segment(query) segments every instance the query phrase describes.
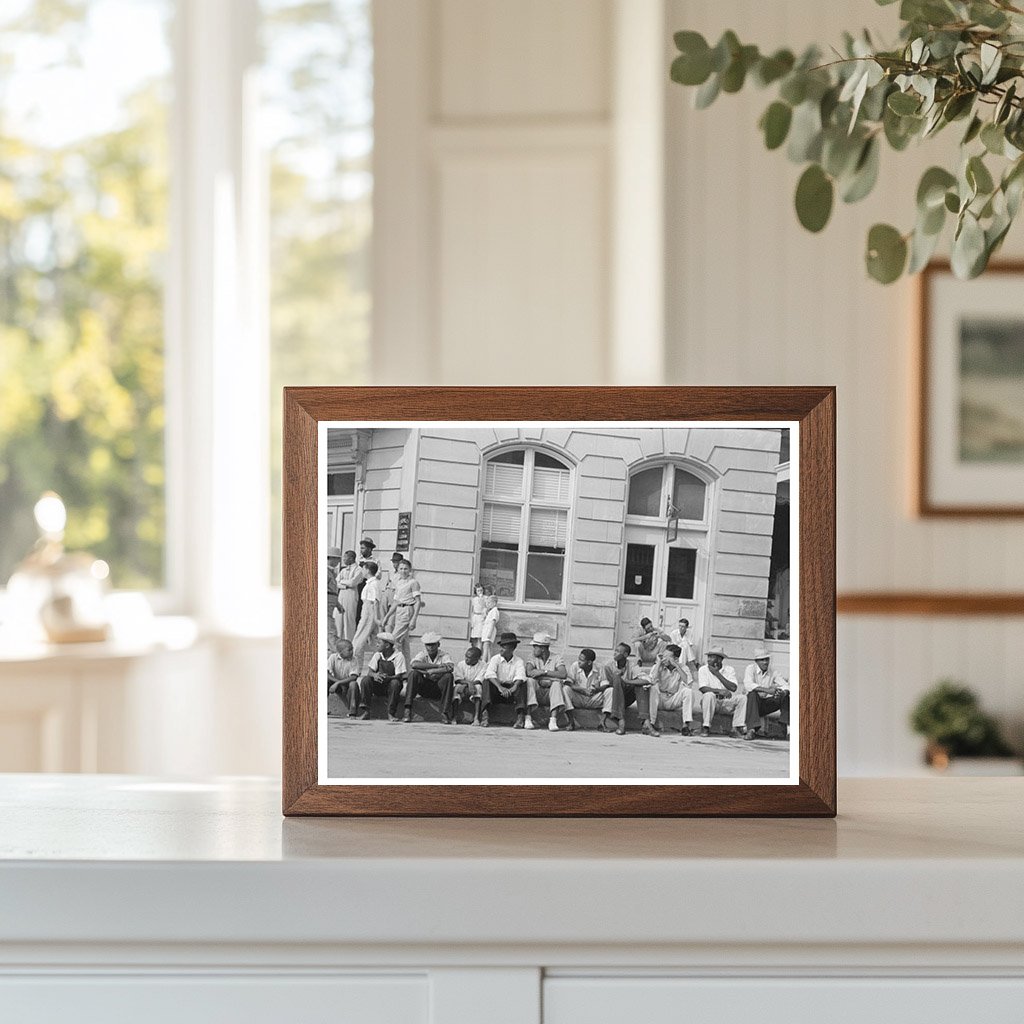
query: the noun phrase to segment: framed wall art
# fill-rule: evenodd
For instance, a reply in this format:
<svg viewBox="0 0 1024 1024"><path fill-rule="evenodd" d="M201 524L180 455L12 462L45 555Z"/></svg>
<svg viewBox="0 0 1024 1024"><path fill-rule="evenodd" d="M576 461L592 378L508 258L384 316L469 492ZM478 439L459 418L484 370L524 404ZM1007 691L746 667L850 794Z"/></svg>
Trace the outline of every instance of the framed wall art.
<svg viewBox="0 0 1024 1024"><path fill-rule="evenodd" d="M992 263L982 277L968 281L957 280L946 263L933 263L921 275L919 289L918 386L918 434L916 447L916 510L920 516L992 517L1024 515L1024 303L1024 263Z"/></svg>
<svg viewBox="0 0 1024 1024"><path fill-rule="evenodd" d="M835 394L832 388L443 388L286 388L284 431L284 814L541 816L835 815Z"/></svg>

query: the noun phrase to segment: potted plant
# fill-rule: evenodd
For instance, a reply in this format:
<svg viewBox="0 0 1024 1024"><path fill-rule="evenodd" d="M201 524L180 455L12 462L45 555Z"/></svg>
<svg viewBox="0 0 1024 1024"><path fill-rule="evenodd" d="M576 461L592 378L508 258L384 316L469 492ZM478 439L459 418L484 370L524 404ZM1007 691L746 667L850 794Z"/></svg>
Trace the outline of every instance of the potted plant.
<svg viewBox="0 0 1024 1024"><path fill-rule="evenodd" d="M933 166L924 173L917 190L913 224L907 231L887 224L874 224L867 237L866 266L871 277L885 285L928 264L947 223L952 222L951 268L961 278L977 277L1002 243L1024 199L1024 3L1020 0L901 0L898 40L881 46L865 31L856 37L848 33L827 51L814 46L799 55L787 49L764 53L727 30L713 46L695 31L676 32L678 55L672 63L671 78L679 84L695 88L696 107L707 107L721 94L735 93L750 83L775 93L758 123L767 149L785 148L789 160L806 166L796 186L795 203L798 220L809 231L818 232L828 223L836 196L851 204L870 194L878 179L883 145L899 152L956 124L962 132L957 166ZM896 0L875 0L883 7Z"/></svg>
<svg viewBox="0 0 1024 1024"><path fill-rule="evenodd" d="M1006 760L1014 757L1014 752L1004 740L994 719L981 709L978 698L972 690L953 680L943 680L922 696L909 718L914 731L927 739L924 757L927 764L939 771L949 770L956 758L999 759L996 772L989 772L990 765L975 761L969 774L1017 774L1020 766L1014 770Z"/></svg>

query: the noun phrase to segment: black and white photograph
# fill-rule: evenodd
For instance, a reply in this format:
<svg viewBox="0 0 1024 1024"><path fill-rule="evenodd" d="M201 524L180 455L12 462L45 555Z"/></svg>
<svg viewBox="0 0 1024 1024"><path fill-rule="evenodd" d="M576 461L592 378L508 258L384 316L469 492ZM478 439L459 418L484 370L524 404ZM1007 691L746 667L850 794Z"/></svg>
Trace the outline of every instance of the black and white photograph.
<svg viewBox="0 0 1024 1024"><path fill-rule="evenodd" d="M796 425L744 423L610 424L320 423L320 776L323 784L446 782L795 782L798 674L796 573Z"/></svg>

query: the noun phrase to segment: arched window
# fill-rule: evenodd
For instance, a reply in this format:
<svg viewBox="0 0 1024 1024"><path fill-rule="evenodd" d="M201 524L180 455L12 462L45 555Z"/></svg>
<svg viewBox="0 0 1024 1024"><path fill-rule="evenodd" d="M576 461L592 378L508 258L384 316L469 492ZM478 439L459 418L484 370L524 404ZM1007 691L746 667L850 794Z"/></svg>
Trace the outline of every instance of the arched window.
<svg viewBox="0 0 1024 1024"><path fill-rule="evenodd" d="M500 598L512 603L562 603L564 594L566 552L571 494L571 470L568 465L542 451L530 449L517 449L496 454L485 462L480 562L480 581Z"/></svg>
<svg viewBox="0 0 1024 1024"><path fill-rule="evenodd" d="M676 519L702 523L706 521L707 495L707 484L682 466L659 465L639 470L630 477L627 510L628 515L664 519Z"/></svg>

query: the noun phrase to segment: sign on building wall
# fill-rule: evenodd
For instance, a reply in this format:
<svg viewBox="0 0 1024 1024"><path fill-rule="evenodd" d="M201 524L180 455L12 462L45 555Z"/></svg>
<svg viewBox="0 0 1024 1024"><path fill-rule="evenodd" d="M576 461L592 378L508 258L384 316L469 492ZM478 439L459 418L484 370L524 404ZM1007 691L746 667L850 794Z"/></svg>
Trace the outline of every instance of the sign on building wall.
<svg viewBox="0 0 1024 1024"><path fill-rule="evenodd" d="M406 552L410 550L412 512L399 512L395 550Z"/></svg>

